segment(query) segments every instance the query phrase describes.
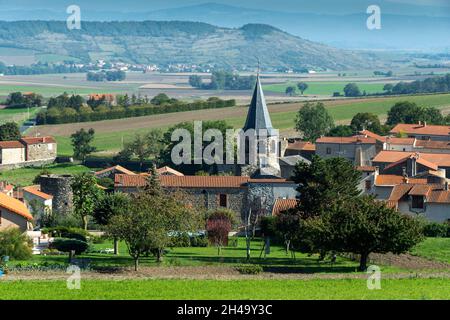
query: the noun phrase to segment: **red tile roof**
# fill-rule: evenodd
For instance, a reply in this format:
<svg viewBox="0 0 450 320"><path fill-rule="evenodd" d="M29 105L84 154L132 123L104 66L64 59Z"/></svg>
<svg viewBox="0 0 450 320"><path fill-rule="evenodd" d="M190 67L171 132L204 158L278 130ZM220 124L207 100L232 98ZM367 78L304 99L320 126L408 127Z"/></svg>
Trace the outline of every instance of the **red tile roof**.
<svg viewBox="0 0 450 320"><path fill-rule="evenodd" d="M394 134L398 133L403 132L407 134L430 135L437 135L446 136L450 134L450 126L427 125L419 124L397 124L390 132Z"/></svg>
<svg viewBox="0 0 450 320"><path fill-rule="evenodd" d="M156 170L159 175L169 175L184 176L184 174L170 167L166 166L159 168Z"/></svg>
<svg viewBox="0 0 450 320"><path fill-rule="evenodd" d="M422 140L418 139L420 140L416 140L415 145L416 148L439 149L450 149L450 141L440 141L426 140Z"/></svg>
<svg viewBox="0 0 450 320"><path fill-rule="evenodd" d="M346 144L360 143L367 144L374 144L376 143L376 139L370 137L354 136L352 137L323 137L319 138L316 140L316 144L319 143L327 143Z"/></svg>
<svg viewBox="0 0 450 320"><path fill-rule="evenodd" d="M389 151L380 151L375 157L372 161L375 162L393 163L411 156L416 154L416 152ZM438 153L417 153L419 157L418 158L434 164L438 166L446 166L444 167L450 166L450 154Z"/></svg>
<svg viewBox="0 0 450 320"><path fill-rule="evenodd" d="M295 208L297 206L298 202L298 200L296 199L277 199L275 202L275 203L272 210L272 215L274 216L279 214L284 211Z"/></svg>
<svg viewBox="0 0 450 320"><path fill-rule="evenodd" d="M282 183L291 182L284 179L250 179L249 177L237 176L185 176L161 175L159 178L160 182L163 187L188 188L239 188L243 187L248 183ZM146 185L147 181L147 176L141 175L133 175L115 174L115 187L142 187Z"/></svg>
<svg viewBox="0 0 450 320"><path fill-rule="evenodd" d="M376 167L372 166L357 166L355 169L359 171L366 172L374 172L376 171Z"/></svg>
<svg viewBox="0 0 450 320"><path fill-rule="evenodd" d="M14 198L7 196L7 195L0 192L0 207L19 215L25 218L29 221L33 219L33 217L27 208L24 203Z"/></svg>
<svg viewBox="0 0 450 320"><path fill-rule="evenodd" d="M288 143L287 149L293 150L308 151L315 151L316 149L315 143L314 145L313 143L306 141L296 141L292 143Z"/></svg>
<svg viewBox="0 0 450 320"><path fill-rule="evenodd" d="M45 137L22 137L20 140L25 144L31 145L34 144L53 143L56 143L55 139L53 137L47 136Z"/></svg>
<svg viewBox="0 0 450 320"><path fill-rule="evenodd" d="M443 185L437 184L420 185L408 184L401 184L394 187L389 198L389 201L399 201L407 195L416 196L425 196L427 203L450 203L450 190L445 190Z"/></svg>
<svg viewBox="0 0 450 320"><path fill-rule="evenodd" d="M40 186L38 185L34 185L32 186L24 187L22 191L27 192L39 197L45 200L48 200L53 199L53 196L40 191Z"/></svg>
<svg viewBox="0 0 450 320"><path fill-rule="evenodd" d="M18 141L0 141L0 149L11 149L20 148L24 148L24 145Z"/></svg>
<svg viewBox="0 0 450 320"><path fill-rule="evenodd" d="M398 175L379 174L376 178L375 185L380 186L392 186L404 183L406 181L404 177L399 175ZM427 179L425 178L407 178L409 183L416 184L425 184L427 183Z"/></svg>
<svg viewBox="0 0 450 320"><path fill-rule="evenodd" d="M380 142L385 142L386 137L379 135L368 130L363 130L359 132L361 133L359 134L365 135L365 136L373 138Z"/></svg>
<svg viewBox="0 0 450 320"><path fill-rule="evenodd" d="M112 171L113 172L117 172L130 175L134 175L135 173L119 165L117 165L112 167L111 167L95 172L95 175L100 175L104 173Z"/></svg>
<svg viewBox="0 0 450 320"><path fill-rule="evenodd" d="M386 142L387 144L396 145L414 145L414 143L416 139L414 138L402 138L390 137L386 137Z"/></svg>
<svg viewBox="0 0 450 320"><path fill-rule="evenodd" d="M409 192L409 195L426 196L431 192L431 186L427 185L414 185Z"/></svg>

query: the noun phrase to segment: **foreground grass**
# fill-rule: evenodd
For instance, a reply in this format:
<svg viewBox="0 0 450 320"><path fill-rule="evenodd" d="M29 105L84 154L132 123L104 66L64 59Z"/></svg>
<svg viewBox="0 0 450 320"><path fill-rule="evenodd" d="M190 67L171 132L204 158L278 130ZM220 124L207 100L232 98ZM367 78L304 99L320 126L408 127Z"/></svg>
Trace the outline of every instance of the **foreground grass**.
<svg viewBox="0 0 450 320"><path fill-rule="evenodd" d="M411 250L411 254L433 260L450 263L450 238L428 238L419 244Z"/></svg>
<svg viewBox="0 0 450 320"><path fill-rule="evenodd" d="M160 280L162 279L152 280L125 280L119 281L81 280L81 290L67 290L66 281L10 281L0 282L0 299L62 299L66 300L101 299L161 299L182 300L205 299L241 300L250 299L284 300L291 299L442 299L450 299L450 281L446 279L415 279L381 280L381 290L368 290L366 279L316 280Z"/></svg>
<svg viewBox="0 0 450 320"><path fill-rule="evenodd" d="M17 186L27 186L33 184L33 181L36 176L41 173L44 168L48 170L54 174L76 174L84 172L88 172L94 170L85 166L76 164L54 164L41 167L33 167L16 169L12 170L0 171L0 180L7 181Z"/></svg>

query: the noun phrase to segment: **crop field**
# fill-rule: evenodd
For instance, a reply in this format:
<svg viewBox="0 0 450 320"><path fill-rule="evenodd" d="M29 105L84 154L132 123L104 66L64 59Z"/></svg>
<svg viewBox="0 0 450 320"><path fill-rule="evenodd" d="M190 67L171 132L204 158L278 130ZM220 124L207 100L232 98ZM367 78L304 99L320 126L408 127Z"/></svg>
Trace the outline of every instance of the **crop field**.
<svg viewBox="0 0 450 320"><path fill-rule="evenodd" d="M358 300L381 299L450 299L450 281L446 279L387 279L382 281L380 290L368 290L366 279L301 280L217 280L147 279L145 280L89 280L81 281L81 290L68 290L65 280L53 281L22 281L0 282L0 296L4 299L62 299L66 300L91 299L177 299L181 300L204 299L238 300L256 299L269 300L302 299L353 299Z"/></svg>
<svg viewBox="0 0 450 320"><path fill-rule="evenodd" d="M35 115L39 110L39 108L30 108L29 113L27 108L12 109L8 109L4 108L0 110L0 124L7 122L13 121L14 122L20 123L27 120Z"/></svg>
<svg viewBox="0 0 450 320"><path fill-rule="evenodd" d="M96 134L93 145L103 154L114 153L121 149L123 143L130 141L137 134L143 134L154 128L167 128L183 121L225 120L236 129L243 126L248 108L241 106L235 107L221 109L219 113L215 109L196 111L192 111L114 120L68 124L39 126L31 129L28 133L33 134L37 132L43 135L51 135L56 137L58 141L58 154L63 155L72 155L72 149L69 136L81 128L95 128ZM352 117L359 112L371 112L384 119L388 111L397 101L412 101L421 106L431 106L441 109L446 114L450 109L450 94L439 94L437 95L424 95L380 98L354 99L341 99L329 101L324 101L326 107L337 123L349 123ZM282 134L289 135L293 134L294 123L296 114L305 103L296 101L295 103L273 104L268 105L274 127L280 129Z"/></svg>
<svg viewBox="0 0 450 320"><path fill-rule="evenodd" d="M325 95L332 96L334 92L344 93L343 89L350 81L346 80L341 82L307 82L308 86L307 90L303 93L306 95ZM370 94L383 92L384 82L354 82L357 84L361 91ZM299 96L300 90L297 89L297 82L286 82L288 83L269 85L263 86L263 90L270 92L285 93L286 87L292 86L296 88L296 92Z"/></svg>

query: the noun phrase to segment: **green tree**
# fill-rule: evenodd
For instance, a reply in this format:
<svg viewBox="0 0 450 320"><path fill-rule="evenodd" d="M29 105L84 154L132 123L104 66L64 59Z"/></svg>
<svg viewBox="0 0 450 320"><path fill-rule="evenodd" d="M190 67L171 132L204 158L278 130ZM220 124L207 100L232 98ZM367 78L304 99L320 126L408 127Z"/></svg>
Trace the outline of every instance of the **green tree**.
<svg viewBox="0 0 450 320"><path fill-rule="evenodd" d="M155 105L161 105L167 103L168 103L172 100L164 93L161 93L152 98L150 102Z"/></svg>
<svg viewBox="0 0 450 320"><path fill-rule="evenodd" d="M32 241L27 236L27 235L17 228L9 228L4 230L0 231L0 258L4 256L8 256L13 259L22 260L29 259L32 255Z"/></svg>
<svg viewBox="0 0 450 320"><path fill-rule="evenodd" d="M96 204L95 208L93 212L93 217L98 225L105 227L110 223L112 217L119 214L128 209L131 203L131 199L130 196L124 193L109 193L101 197ZM119 253L118 242L117 238L114 238L114 254L118 255Z"/></svg>
<svg viewBox="0 0 450 320"><path fill-rule="evenodd" d="M154 254L158 262L161 262L165 247L170 246L173 240L171 233L179 233L195 231L202 227L201 220L201 215L188 203L190 202L186 195L180 192L164 192L159 185L156 177L152 175L154 179L150 179L146 188L133 196L133 201L128 209L112 217L107 227L108 234L112 237L125 241L130 255L134 260L135 269L137 271L140 257L151 252Z"/></svg>
<svg viewBox="0 0 450 320"><path fill-rule="evenodd" d="M391 252L395 254L405 253L423 239L422 230L423 226L420 221L410 216L401 213L394 209L386 207L385 203L378 201L368 196L363 196L341 202L335 209L324 214L318 219L309 221L308 226L312 241L319 245L322 249L337 252L350 252L358 254L360 258L359 270L364 272L367 268L367 263L370 253L386 253Z"/></svg>
<svg viewBox="0 0 450 320"><path fill-rule="evenodd" d="M388 115L386 123L388 125L395 125L399 123L408 123L410 124L417 123L420 119L422 112L421 108L414 103L407 101L398 102L388 111Z"/></svg>
<svg viewBox="0 0 450 320"><path fill-rule="evenodd" d="M144 136L139 135L139 134L135 136L134 140L126 144L124 148L116 157L117 160L129 160L134 157L138 158L140 165L140 170L142 170L143 164L146 159L153 158L156 163L158 160L157 158L163 149L164 148L163 139L163 135L162 131L157 129L153 129Z"/></svg>
<svg viewBox="0 0 450 320"><path fill-rule="evenodd" d="M362 95L360 90L356 83L348 83L344 88L344 93L346 97L357 97Z"/></svg>
<svg viewBox="0 0 450 320"><path fill-rule="evenodd" d="M308 84L304 82L300 82L297 84L297 88L301 91L301 95L302 95L304 94L304 90L305 92L308 88Z"/></svg>
<svg viewBox="0 0 450 320"><path fill-rule="evenodd" d="M0 141L7 141L18 140L22 137L21 136L20 130L18 124L14 122L8 122L0 126Z"/></svg>
<svg viewBox="0 0 450 320"><path fill-rule="evenodd" d="M303 134L303 139L313 142L318 138L326 134L334 127L334 123L333 119L326 109L323 103L320 102L314 105L308 102L300 109L297 115L295 129L299 132Z"/></svg>
<svg viewBox="0 0 450 320"><path fill-rule="evenodd" d="M352 136L356 133L355 132L350 126L346 125L338 125L330 130L328 134L328 136L337 137L347 137Z"/></svg>
<svg viewBox="0 0 450 320"><path fill-rule="evenodd" d="M370 113L358 113L352 118L350 126L354 132L358 132L364 130L368 130L378 134L382 134L383 132L382 126L379 119L377 115Z"/></svg>
<svg viewBox="0 0 450 320"><path fill-rule="evenodd" d="M201 76L195 75L191 75L189 78L189 84L193 87L197 88L201 88L202 86L203 85Z"/></svg>
<svg viewBox="0 0 450 320"><path fill-rule="evenodd" d="M291 96L295 95L295 92L296 90L294 86L288 86L285 90L285 94L289 96Z"/></svg>
<svg viewBox="0 0 450 320"><path fill-rule="evenodd" d="M95 131L92 128L87 131L83 128L71 135L71 139L74 152L74 158L85 161L87 156L96 151L96 147L92 146L91 145L95 135Z"/></svg>
<svg viewBox="0 0 450 320"><path fill-rule="evenodd" d="M73 199L74 213L80 217L82 221L83 228L87 231L88 223L88 217L94 214L94 210L99 200L102 196L102 190L97 186L97 182L96 177L89 173L82 173L74 176L71 186L73 194Z"/></svg>
<svg viewBox="0 0 450 320"><path fill-rule="evenodd" d="M383 90L389 93L391 93L393 89L394 86L393 85L388 83L389 84L385 84L383 88Z"/></svg>

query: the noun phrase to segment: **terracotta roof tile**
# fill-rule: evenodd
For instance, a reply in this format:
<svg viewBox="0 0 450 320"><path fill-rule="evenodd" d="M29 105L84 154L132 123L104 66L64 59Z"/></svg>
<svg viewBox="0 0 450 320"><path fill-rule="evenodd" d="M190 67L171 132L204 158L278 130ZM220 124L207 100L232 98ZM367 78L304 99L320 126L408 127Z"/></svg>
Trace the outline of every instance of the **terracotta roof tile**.
<svg viewBox="0 0 450 320"><path fill-rule="evenodd" d="M386 137L386 142L387 144L398 145L414 145L414 143L416 139L414 138L402 138L390 137Z"/></svg>
<svg viewBox="0 0 450 320"><path fill-rule="evenodd" d="M33 217L27 208L24 203L14 198L8 196L2 193L0 193L0 207L17 214L27 219L32 221Z"/></svg>
<svg viewBox="0 0 450 320"><path fill-rule="evenodd" d="M402 176L398 175L395 175L381 174L376 177L375 185L380 186L392 186L404 183L406 179ZM408 178L408 182L412 184L427 184L427 179L425 178Z"/></svg>
<svg viewBox="0 0 450 320"><path fill-rule="evenodd" d="M450 149L450 141L443 141L423 140L416 140L415 145L416 148L438 149Z"/></svg>
<svg viewBox="0 0 450 320"><path fill-rule="evenodd" d="M427 196L431 191L432 190L431 186L427 185L414 185L411 189L408 194L411 195L423 196Z"/></svg>
<svg viewBox="0 0 450 320"><path fill-rule="evenodd" d="M323 137L319 138L316 140L316 144L319 143L327 143L346 144L360 143L369 144L374 144L376 143L376 139L370 137L354 136L352 137Z"/></svg>
<svg viewBox="0 0 450 320"><path fill-rule="evenodd" d="M0 149L10 149L21 148L25 148L25 146L19 141L0 141Z"/></svg>
<svg viewBox="0 0 450 320"><path fill-rule="evenodd" d="M308 151L315 151L316 149L315 143L314 145L313 143L306 141L296 141L292 143L288 143L287 149L293 150Z"/></svg>
<svg viewBox="0 0 450 320"><path fill-rule="evenodd" d="M417 124L397 124L390 132L394 134L398 133L403 132L407 134L432 135L439 135L446 136L450 134L450 126L427 125Z"/></svg>
<svg viewBox="0 0 450 320"><path fill-rule="evenodd" d="M372 161L375 162L393 163L411 156L416 154L416 152L389 151L380 151L375 157ZM450 166L450 154L438 153L418 153L419 157L418 158L429 162L435 165L440 166L446 166L444 167Z"/></svg>
<svg viewBox="0 0 450 320"><path fill-rule="evenodd" d="M40 191L40 186L38 185L34 185L32 186L24 187L22 191L27 192L39 197L45 200L48 200L53 199L53 196Z"/></svg>
<svg viewBox="0 0 450 320"><path fill-rule="evenodd" d="M184 174L170 167L166 166L159 168L156 170L159 175L169 175L184 176Z"/></svg>
<svg viewBox="0 0 450 320"><path fill-rule="evenodd" d="M44 136L46 137L23 137L19 140L21 141L25 144L29 144L30 145L35 144L52 143L56 143L56 142L54 138L49 136Z"/></svg>
<svg viewBox="0 0 450 320"><path fill-rule="evenodd" d="M274 216L279 214L283 211L284 211L295 208L297 206L298 202L298 200L296 199L277 199L275 202L275 203L272 210L272 215Z"/></svg>
<svg viewBox="0 0 450 320"><path fill-rule="evenodd" d="M119 165L117 165L112 167L111 167L95 172L95 175L99 175L110 171L117 172L130 175L135 175L135 173Z"/></svg>
<svg viewBox="0 0 450 320"><path fill-rule="evenodd" d="M373 138L380 142L385 142L386 137L376 134L375 133L368 130L364 130L360 131L360 134L364 135L368 137Z"/></svg>
<svg viewBox="0 0 450 320"><path fill-rule="evenodd" d="M357 166L355 169L359 171L368 172L374 172L376 171L376 167L372 166Z"/></svg>

